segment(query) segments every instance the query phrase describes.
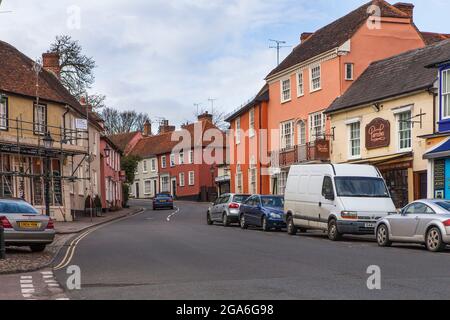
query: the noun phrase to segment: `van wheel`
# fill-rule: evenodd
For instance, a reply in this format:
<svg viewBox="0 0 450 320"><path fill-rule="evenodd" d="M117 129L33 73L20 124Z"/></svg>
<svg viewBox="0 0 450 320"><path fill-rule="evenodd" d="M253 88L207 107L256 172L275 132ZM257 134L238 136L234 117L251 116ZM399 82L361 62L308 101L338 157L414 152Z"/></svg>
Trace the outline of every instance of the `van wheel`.
<svg viewBox="0 0 450 320"><path fill-rule="evenodd" d="M246 230L244 229L248 229L248 226L245 220L245 216L242 214L240 217L240 225L241 229Z"/></svg>
<svg viewBox="0 0 450 320"><path fill-rule="evenodd" d="M426 238L426 246L429 251L434 252L440 252L446 249L446 245L443 241L441 232L440 231L437 227L432 227L428 232Z"/></svg>
<svg viewBox="0 0 450 320"><path fill-rule="evenodd" d="M290 235L296 235L298 231L297 227L295 226L293 217L291 216L288 217L287 226L287 233Z"/></svg>
<svg viewBox="0 0 450 320"><path fill-rule="evenodd" d="M222 218L223 226L225 227L229 227L230 225L230 223L228 217L226 213L224 213Z"/></svg>
<svg viewBox="0 0 450 320"><path fill-rule="evenodd" d="M212 221L210 213L208 211L207 216L207 225L213 225L213 221Z"/></svg>
<svg viewBox="0 0 450 320"><path fill-rule="evenodd" d="M389 247L393 244L392 243L389 239L389 233L388 229L386 225L383 224L378 228L377 233L377 241L379 246L382 247Z"/></svg>
<svg viewBox="0 0 450 320"><path fill-rule="evenodd" d="M335 219L331 219L328 225L328 238L332 241L338 241L342 239L342 234L341 234L338 232L337 223Z"/></svg>

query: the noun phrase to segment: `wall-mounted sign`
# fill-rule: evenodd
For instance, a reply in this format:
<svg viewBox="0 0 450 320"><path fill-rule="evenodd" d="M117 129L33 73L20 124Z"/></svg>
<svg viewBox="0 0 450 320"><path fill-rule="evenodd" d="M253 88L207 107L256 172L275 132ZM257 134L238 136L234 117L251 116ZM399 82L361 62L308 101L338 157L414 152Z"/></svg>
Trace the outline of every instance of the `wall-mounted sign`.
<svg viewBox="0 0 450 320"><path fill-rule="evenodd" d="M366 149L374 149L378 148L387 147L390 145L390 125L389 121L380 118L376 118L366 126Z"/></svg>
<svg viewBox="0 0 450 320"><path fill-rule="evenodd" d="M330 141L328 140L316 140L315 143L315 155L317 160L321 160L326 161L330 159Z"/></svg>
<svg viewBox="0 0 450 320"><path fill-rule="evenodd" d="M436 160L434 163L434 189L437 190L444 190L445 188L445 160Z"/></svg>
<svg viewBox="0 0 450 320"><path fill-rule="evenodd" d="M81 130L88 130L88 124L86 119L76 119L75 123L76 129Z"/></svg>

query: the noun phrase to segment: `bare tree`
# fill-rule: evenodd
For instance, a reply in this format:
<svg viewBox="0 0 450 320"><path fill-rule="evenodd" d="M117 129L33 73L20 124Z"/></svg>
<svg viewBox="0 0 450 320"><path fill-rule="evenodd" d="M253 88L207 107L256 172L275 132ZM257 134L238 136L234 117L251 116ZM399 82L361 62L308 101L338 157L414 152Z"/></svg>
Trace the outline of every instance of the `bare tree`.
<svg viewBox="0 0 450 320"><path fill-rule="evenodd" d="M88 95L87 100L88 105L92 107L94 111L99 111L106 107L106 102L105 104L106 97L105 95L97 94L91 94L93 95Z"/></svg>
<svg viewBox="0 0 450 320"><path fill-rule="evenodd" d="M108 134L113 134L126 133L136 131L143 131L144 125L146 121L151 121L148 115L144 113L139 113L135 111L119 111L115 109L106 107L102 110L101 115L105 122L105 127Z"/></svg>

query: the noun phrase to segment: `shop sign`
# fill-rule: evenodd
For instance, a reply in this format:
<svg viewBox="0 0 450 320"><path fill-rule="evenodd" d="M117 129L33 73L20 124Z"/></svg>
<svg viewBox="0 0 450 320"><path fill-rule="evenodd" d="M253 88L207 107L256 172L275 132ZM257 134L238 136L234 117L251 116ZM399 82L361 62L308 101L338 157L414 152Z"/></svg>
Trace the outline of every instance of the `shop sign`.
<svg viewBox="0 0 450 320"><path fill-rule="evenodd" d="M330 158L330 141L328 140L323 140L316 140L315 143L315 153L317 160L329 160Z"/></svg>
<svg viewBox="0 0 450 320"><path fill-rule="evenodd" d="M390 144L390 122L381 118L376 118L366 126L366 149L375 149L384 147L388 147Z"/></svg>

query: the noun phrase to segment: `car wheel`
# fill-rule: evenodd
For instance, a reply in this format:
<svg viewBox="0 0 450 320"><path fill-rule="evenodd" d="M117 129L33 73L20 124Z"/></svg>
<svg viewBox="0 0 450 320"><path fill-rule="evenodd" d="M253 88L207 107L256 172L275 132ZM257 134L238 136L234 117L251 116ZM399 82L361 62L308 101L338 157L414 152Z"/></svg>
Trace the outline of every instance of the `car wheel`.
<svg viewBox="0 0 450 320"><path fill-rule="evenodd" d="M342 239L342 234L341 234L338 232L337 223L335 219L331 219L328 225L328 238L332 241L338 241Z"/></svg>
<svg viewBox="0 0 450 320"><path fill-rule="evenodd" d="M426 246L429 251L434 252L440 252L444 250L446 246L446 245L443 241L441 232L440 232L439 228L435 227L432 227L428 232L426 238Z"/></svg>
<svg viewBox="0 0 450 320"><path fill-rule="evenodd" d="M207 224L209 225L213 225L213 221L212 220L209 211L207 214Z"/></svg>
<svg viewBox="0 0 450 320"><path fill-rule="evenodd" d="M265 233L266 232L270 231L270 227L268 221L267 222L267 217L263 217L262 220L262 229Z"/></svg>
<svg viewBox="0 0 450 320"><path fill-rule="evenodd" d="M42 252L46 249L46 245L31 245L30 248L32 252Z"/></svg>
<svg viewBox="0 0 450 320"><path fill-rule="evenodd" d="M245 220L245 216L243 215L241 215L240 218L240 225L241 229L248 229L248 226Z"/></svg>
<svg viewBox="0 0 450 320"><path fill-rule="evenodd" d="M288 217L287 226L287 233L290 235L296 235L298 231L297 227L295 226L293 217L291 216Z"/></svg>
<svg viewBox="0 0 450 320"><path fill-rule="evenodd" d="M222 218L223 226L225 227L229 227L230 225L230 223L228 217L226 213L224 213Z"/></svg>
<svg viewBox="0 0 450 320"><path fill-rule="evenodd" d="M152 209L154 210L152 211L156 211L156 207L154 205Z"/></svg>
<svg viewBox="0 0 450 320"><path fill-rule="evenodd" d="M382 247L389 247L393 244L392 243L389 239L389 233L388 228L386 225L382 224L383 225L380 225L377 231L377 241L379 246Z"/></svg>

